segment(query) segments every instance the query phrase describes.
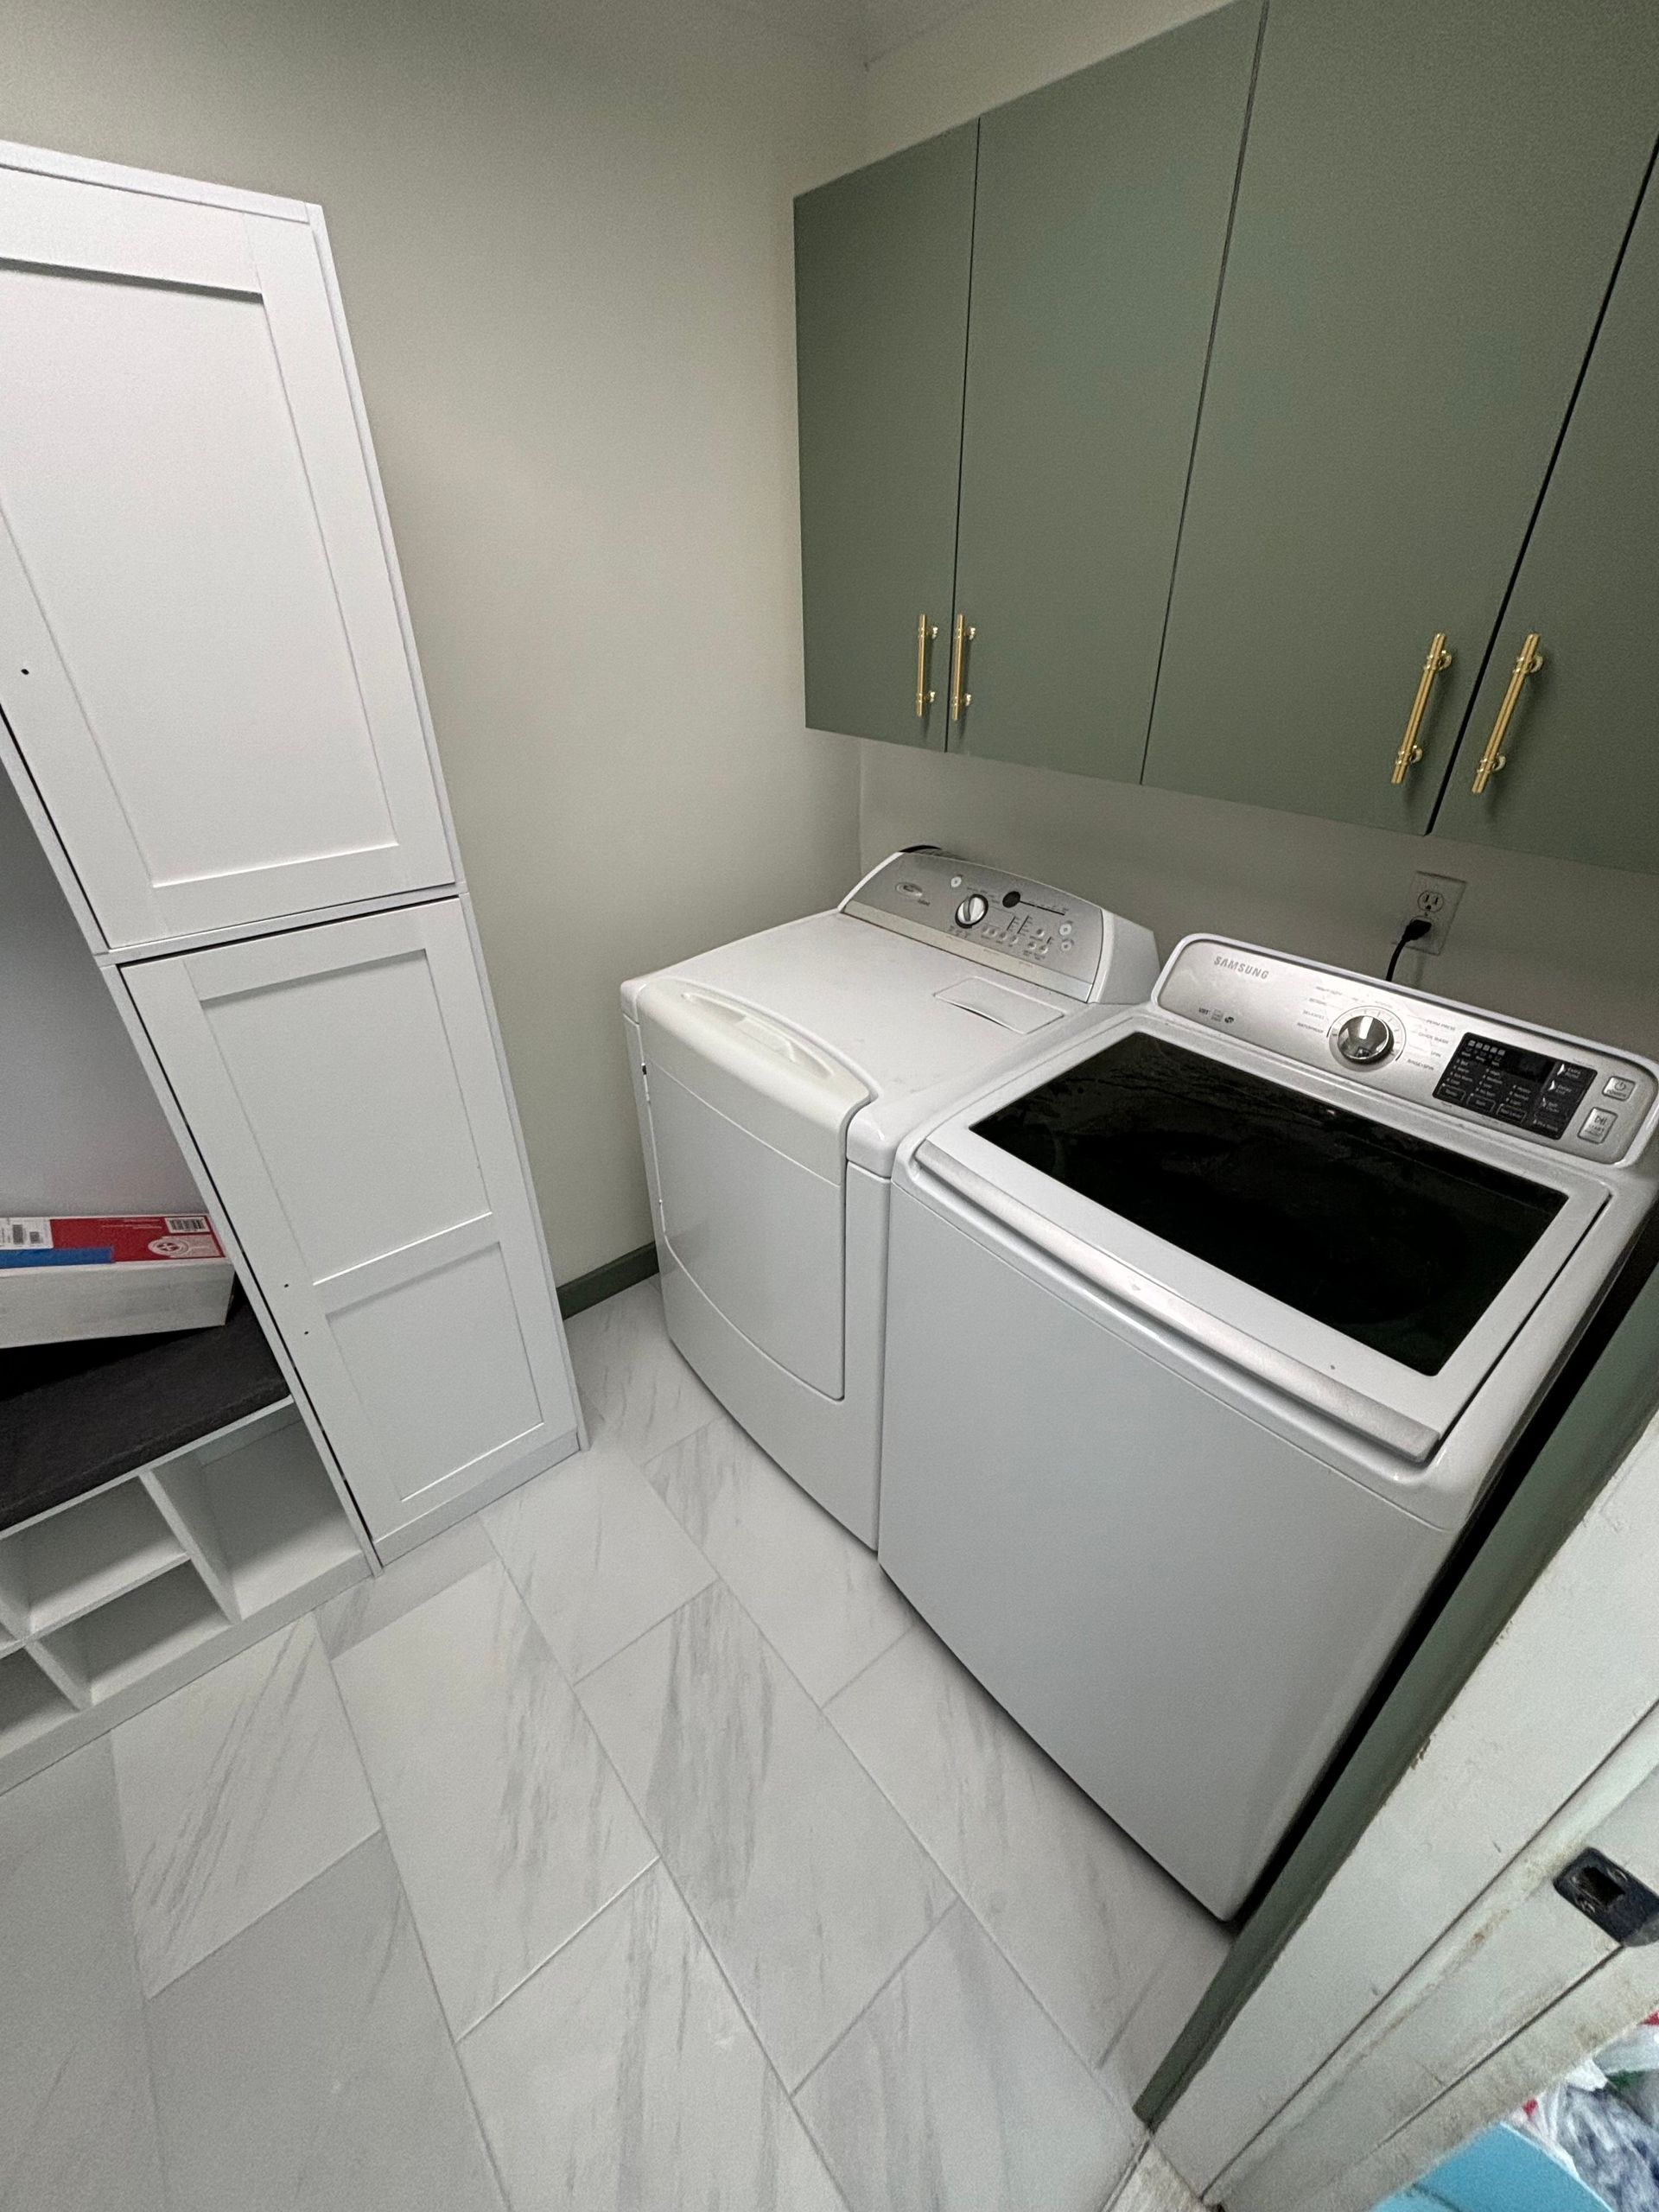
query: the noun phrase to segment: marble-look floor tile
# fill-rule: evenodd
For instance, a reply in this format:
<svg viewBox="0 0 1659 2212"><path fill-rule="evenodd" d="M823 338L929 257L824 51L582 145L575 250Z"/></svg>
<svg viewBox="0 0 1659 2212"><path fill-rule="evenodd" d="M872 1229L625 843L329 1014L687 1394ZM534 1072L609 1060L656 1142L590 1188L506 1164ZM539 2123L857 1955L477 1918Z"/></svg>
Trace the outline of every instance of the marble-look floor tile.
<svg viewBox="0 0 1659 2212"><path fill-rule="evenodd" d="M481 2018L648 1865L655 1853L573 1694L499 1562L492 1561L346 1651L334 1663L450 2027L459 2036Z"/></svg>
<svg viewBox="0 0 1659 2212"><path fill-rule="evenodd" d="M649 1871L461 2042L461 2057L514 2212L647 2212L696 2207L696 2212L843 2212L842 2200L675 1890L659 1866Z"/></svg>
<svg viewBox="0 0 1659 2212"><path fill-rule="evenodd" d="M372 1834L379 1823L314 1624L308 1618L229 1659L113 1731L111 1740L143 1986L152 1995Z"/></svg>
<svg viewBox="0 0 1659 2212"><path fill-rule="evenodd" d="M400 1557L385 1571L338 1594L318 1609L315 1618L325 1651L332 1657L339 1656L469 1573L491 1562L494 1554L480 1518L474 1516L457 1523Z"/></svg>
<svg viewBox="0 0 1659 2212"><path fill-rule="evenodd" d="M1111 2196L1103 2212L1204 2212L1204 2208L1154 2143L1149 2141L1143 2145L1140 2157L1121 2188Z"/></svg>
<svg viewBox="0 0 1659 2212"><path fill-rule="evenodd" d="M919 1624L830 1703L830 1718L1081 2053L1093 2066L1103 2065L1154 1982L1176 1960L1199 1978L1192 2002L1224 1955L1229 1938L1222 1929L1056 1767L926 1629Z"/></svg>
<svg viewBox="0 0 1659 2212"><path fill-rule="evenodd" d="M958 1904L931 1935L797 2094L798 2105L854 2212L1096 2212L1130 2163L1141 2132L1127 2107L1090 2073L968 1911Z"/></svg>
<svg viewBox="0 0 1659 2212"><path fill-rule="evenodd" d="M584 1680L580 1693L675 1878L787 2085L800 2080L950 1903L952 1895L895 1813L728 1592L716 1583Z"/></svg>
<svg viewBox="0 0 1659 2212"><path fill-rule="evenodd" d="M574 1679L591 1670L711 1581L715 1571L632 1460L614 1444L603 1440L486 1508L482 1519L518 1591L559 1662Z"/></svg>
<svg viewBox="0 0 1659 2212"><path fill-rule="evenodd" d="M823 1703L906 1631L914 1616L870 1552L783 1472L736 1424L722 1414L651 1461L645 1471L649 1479L810 1693Z"/></svg>
<svg viewBox="0 0 1659 2212"><path fill-rule="evenodd" d="M162 2212L164 2198L109 1747L102 1739L87 1745L0 1796L0 2205L5 2212Z"/></svg>
<svg viewBox="0 0 1659 2212"><path fill-rule="evenodd" d="M720 1405L670 1342L664 1327L660 1288L652 1278L571 1318L566 1329L577 1385L595 1436L601 1433L640 1465L715 1416Z"/></svg>
<svg viewBox="0 0 1659 2212"><path fill-rule="evenodd" d="M1109 2055L1108 2069L1116 2085L1133 2101L1145 2089L1220 1967L1233 1941L1228 1931L1198 1910L1192 1922L1179 1933L1162 1962L1158 1966Z"/></svg>
<svg viewBox="0 0 1659 2212"><path fill-rule="evenodd" d="M424 2205L451 2212L502 2212L502 2200L383 1838L372 1838L166 1989L149 2007L157 2095L173 2212L402 2212Z"/></svg>

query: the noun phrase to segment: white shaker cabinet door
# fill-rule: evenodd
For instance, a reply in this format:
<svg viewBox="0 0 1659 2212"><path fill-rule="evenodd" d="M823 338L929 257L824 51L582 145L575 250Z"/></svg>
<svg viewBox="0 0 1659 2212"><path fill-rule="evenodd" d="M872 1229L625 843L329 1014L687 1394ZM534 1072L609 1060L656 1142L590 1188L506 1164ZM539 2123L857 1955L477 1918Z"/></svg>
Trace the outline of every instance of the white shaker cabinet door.
<svg viewBox="0 0 1659 2212"><path fill-rule="evenodd" d="M499 1489L569 1450L577 1423L556 1312L468 933L458 900L448 899L128 965L123 976L213 1184L372 1535L383 1540L474 1491Z"/></svg>
<svg viewBox="0 0 1659 2212"><path fill-rule="evenodd" d="M0 707L107 941L118 947L205 934L454 880L388 534L316 233L297 202L293 219L0 166Z"/></svg>

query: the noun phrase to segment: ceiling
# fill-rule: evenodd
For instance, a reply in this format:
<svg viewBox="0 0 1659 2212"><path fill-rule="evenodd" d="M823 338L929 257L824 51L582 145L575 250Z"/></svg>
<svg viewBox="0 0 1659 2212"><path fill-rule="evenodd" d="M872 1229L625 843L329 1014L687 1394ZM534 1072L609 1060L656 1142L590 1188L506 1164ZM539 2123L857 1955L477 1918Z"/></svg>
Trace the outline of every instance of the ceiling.
<svg viewBox="0 0 1659 2212"><path fill-rule="evenodd" d="M867 65L953 16L965 12L979 0L723 0L729 10L761 18L775 28L855 63Z"/></svg>

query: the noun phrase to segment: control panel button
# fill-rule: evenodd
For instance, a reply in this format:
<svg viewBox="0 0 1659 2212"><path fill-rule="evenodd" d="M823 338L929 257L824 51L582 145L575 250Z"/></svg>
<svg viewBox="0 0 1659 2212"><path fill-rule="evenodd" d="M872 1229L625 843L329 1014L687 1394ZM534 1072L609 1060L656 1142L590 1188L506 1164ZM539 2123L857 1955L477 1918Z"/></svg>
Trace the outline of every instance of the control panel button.
<svg viewBox="0 0 1659 2212"><path fill-rule="evenodd" d="M1594 1069L1582 1064L1552 1059L1549 1056L1476 1033L1465 1033L1433 1090L1435 1099L1554 1141L1563 1137L1593 1079Z"/></svg>
<svg viewBox="0 0 1659 2212"><path fill-rule="evenodd" d="M1629 1100L1633 1095L1637 1086L1633 1077L1614 1076L1608 1078L1603 1087L1603 1096L1621 1102Z"/></svg>
<svg viewBox="0 0 1659 2212"><path fill-rule="evenodd" d="M1591 1109L1579 1127L1578 1135L1583 1141L1598 1144L1603 1142L1616 1126L1618 1116L1611 1109L1598 1107Z"/></svg>
<svg viewBox="0 0 1659 2212"><path fill-rule="evenodd" d="M1003 894L1002 904L1005 907L1012 908L1019 905L1023 893L1017 888L1012 888Z"/></svg>
<svg viewBox="0 0 1659 2212"><path fill-rule="evenodd" d="M1397 1039L1392 1027L1382 1015L1374 1013L1359 1013L1350 1015L1338 1026L1334 1038L1335 1050L1343 1059L1354 1065L1375 1065L1389 1058L1396 1049Z"/></svg>
<svg viewBox="0 0 1659 2212"><path fill-rule="evenodd" d="M963 928L972 927L983 919L988 910L988 903L982 893L975 892L962 899L956 909L956 921Z"/></svg>

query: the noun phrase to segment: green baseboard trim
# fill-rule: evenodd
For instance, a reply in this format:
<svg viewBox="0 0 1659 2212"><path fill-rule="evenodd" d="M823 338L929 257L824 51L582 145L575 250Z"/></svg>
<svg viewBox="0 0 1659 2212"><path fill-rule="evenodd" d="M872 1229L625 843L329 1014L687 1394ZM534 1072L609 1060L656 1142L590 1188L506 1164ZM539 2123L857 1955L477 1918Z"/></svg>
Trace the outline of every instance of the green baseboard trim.
<svg viewBox="0 0 1659 2212"><path fill-rule="evenodd" d="M658 1273L658 1259L654 1243L648 1243L605 1263L582 1275L558 1286L558 1301L561 1313L567 1319Z"/></svg>

